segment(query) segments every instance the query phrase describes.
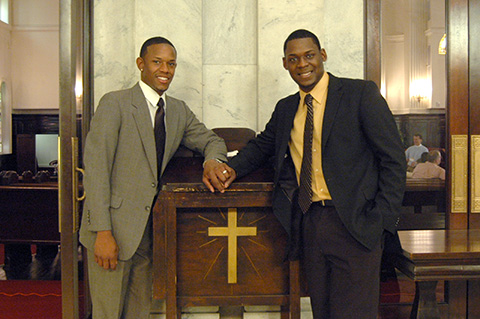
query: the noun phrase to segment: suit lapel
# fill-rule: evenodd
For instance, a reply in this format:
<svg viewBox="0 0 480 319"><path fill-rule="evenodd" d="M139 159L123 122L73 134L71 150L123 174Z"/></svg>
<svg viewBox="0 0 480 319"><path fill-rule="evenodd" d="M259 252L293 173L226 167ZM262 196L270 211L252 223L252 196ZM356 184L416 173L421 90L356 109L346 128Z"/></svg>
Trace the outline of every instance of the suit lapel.
<svg viewBox="0 0 480 319"><path fill-rule="evenodd" d="M322 131L322 148L323 150L329 137L336 115L338 111L341 99L343 93L341 81L337 78L329 74L330 77L329 82L328 91L324 115Z"/></svg>
<svg viewBox="0 0 480 319"><path fill-rule="evenodd" d="M132 88L132 104L133 110L132 112L143 147L153 175L157 177L156 160L156 149L151 117L145 97L138 83Z"/></svg>

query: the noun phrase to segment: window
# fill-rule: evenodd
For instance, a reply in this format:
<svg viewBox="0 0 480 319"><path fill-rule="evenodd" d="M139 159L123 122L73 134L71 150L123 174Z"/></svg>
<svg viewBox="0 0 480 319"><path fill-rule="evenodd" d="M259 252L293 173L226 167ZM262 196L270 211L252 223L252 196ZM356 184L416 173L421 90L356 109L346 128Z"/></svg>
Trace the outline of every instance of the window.
<svg viewBox="0 0 480 319"><path fill-rule="evenodd" d="M9 24L9 1L11 0L0 0L0 21L5 22L3 23Z"/></svg>

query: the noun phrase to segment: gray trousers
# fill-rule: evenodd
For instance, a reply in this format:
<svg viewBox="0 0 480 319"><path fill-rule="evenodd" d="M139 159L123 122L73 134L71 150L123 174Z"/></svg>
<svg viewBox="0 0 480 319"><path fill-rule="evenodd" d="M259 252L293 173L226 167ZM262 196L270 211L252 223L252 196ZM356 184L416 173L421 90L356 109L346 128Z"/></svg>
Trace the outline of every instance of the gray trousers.
<svg viewBox="0 0 480 319"><path fill-rule="evenodd" d="M89 284L92 301L93 313L93 319L148 319L150 312L152 301L152 223L150 218L139 246L137 250L131 259L124 261L119 260L115 270L105 270L96 263L93 251L88 250L88 266Z"/></svg>

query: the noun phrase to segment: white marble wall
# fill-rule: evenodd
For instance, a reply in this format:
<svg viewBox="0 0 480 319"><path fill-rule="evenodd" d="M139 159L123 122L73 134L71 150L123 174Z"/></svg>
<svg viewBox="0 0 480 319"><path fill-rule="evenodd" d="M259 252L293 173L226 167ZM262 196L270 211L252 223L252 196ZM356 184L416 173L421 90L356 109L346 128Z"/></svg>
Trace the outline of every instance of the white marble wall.
<svg viewBox="0 0 480 319"><path fill-rule="evenodd" d="M258 131L263 129L278 99L295 92L297 87L282 66L283 42L292 31L299 28L306 28L317 34L328 55L326 69L336 75L363 78L363 0L202 0L94 0L94 46L95 104L108 91L130 87L140 78L135 62L141 44L149 37L159 35L165 36L173 42L178 52L178 65L175 78L167 93L186 101L199 118L210 127L249 127Z"/></svg>

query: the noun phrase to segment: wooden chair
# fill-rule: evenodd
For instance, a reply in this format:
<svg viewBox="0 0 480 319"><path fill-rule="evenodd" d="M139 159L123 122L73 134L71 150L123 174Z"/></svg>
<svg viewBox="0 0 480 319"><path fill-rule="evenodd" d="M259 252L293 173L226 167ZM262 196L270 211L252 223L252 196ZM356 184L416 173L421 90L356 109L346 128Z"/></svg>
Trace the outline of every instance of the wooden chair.
<svg viewBox="0 0 480 319"><path fill-rule="evenodd" d="M256 134L254 130L247 128L214 128L213 130L217 135L225 140L226 145L229 152L231 151L240 150L245 147L248 142L249 141L254 138Z"/></svg>

